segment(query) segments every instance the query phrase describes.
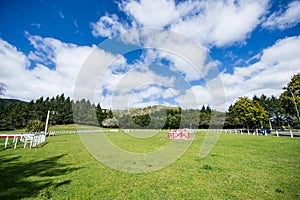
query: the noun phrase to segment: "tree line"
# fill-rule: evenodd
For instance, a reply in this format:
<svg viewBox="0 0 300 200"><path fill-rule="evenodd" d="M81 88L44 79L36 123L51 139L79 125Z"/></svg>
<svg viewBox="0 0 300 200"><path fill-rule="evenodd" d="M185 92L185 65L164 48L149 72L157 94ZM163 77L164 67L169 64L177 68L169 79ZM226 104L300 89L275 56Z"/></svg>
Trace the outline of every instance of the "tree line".
<svg viewBox="0 0 300 200"><path fill-rule="evenodd" d="M201 109L183 109L179 107L155 106L125 110L117 110L113 112L111 109L102 109L99 103L95 105L88 100L84 99L74 101L62 94L55 97L40 98L35 101L27 102L9 99L0 99L0 130L8 130L19 129L35 124L31 121L36 121L41 128L46 120L48 110L50 112L50 125L71 124L73 123L105 127L132 128L161 128L165 129L184 128L208 128L211 126L215 127L234 128L249 128L274 127L291 126L299 128L299 120L296 115L297 111L296 108L300 103L300 74L295 74L282 93L279 98L274 96L268 97L266 95L256 96L252 98L244 97L240 97L234 104L230 105L228 111L224 113L216 111L209 107L203 105ZM226 113L225 124L222 120ZM212 115L215 120L212 121Z"/></svg>
<svg viewBox="0 0 300 200"><path fill-rule="evenodd" d="M48 111L50 111L49 122L50 125L54 125L71 124L75 122L79 124L93 125L97 125L106 119L112 117L112 113L111 110L101 109L100 104L96 105L93 104L88 100L83 99L79 101L74 101L67 97L63 94L51 98L49 97L46 98L42 97L35 101L27 102L11 99L0 99L0 130L9 130L20 129L24 128L32 123L32 121L43 122L43 124L46 120ZM90 111L96 111L97 115L94 114ZM92 119L96 118L96 120Z"/></svg>
<svg viewBox="0 0 300 200"><path fill-rule="evenodd" d="M0 99L0 130L10 130L21 129L26 127L30 130L43 130L47 116L48 111L50 111L49 121L49 125L78 124L115 128L149 128L158 129L191 128L208 128L210 125L211 112L215 112L208 106L203 106L201 110L195 109L182 109L179 107L155 106L150 106L146 108L123 110L119 110L114 112L110 109L102 109L99 103L96 105L85 99L74 101L62 94L52 98L48 97L47 98L41 97L35 101L27 102L11 99Z"/></svg>
<svg viewBox="0 0 300 200"><path fill-rule="evenodd" d="M259 97L255 96L251 99L247 97L240 97L234 104L230 106L228 110L226 123L231 126L238 127L256 128L265 127L275 128L285 126L297 128L300 128L299 115L298 110L300 103L300 72L292 77L290 81L287 85L287 87L284 87L282 92L279 98L274 96L268 97L266 95L262 95Z"/></svg>

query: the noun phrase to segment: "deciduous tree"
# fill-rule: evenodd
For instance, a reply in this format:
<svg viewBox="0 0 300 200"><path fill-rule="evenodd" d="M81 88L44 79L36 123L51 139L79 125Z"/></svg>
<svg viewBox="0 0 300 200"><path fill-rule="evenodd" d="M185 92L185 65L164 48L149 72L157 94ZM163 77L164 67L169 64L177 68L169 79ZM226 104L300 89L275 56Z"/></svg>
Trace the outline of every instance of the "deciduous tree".
<svg viewBox="0 0 300 200"><path fill-rule="evenodd" d="M268 112L263 108L259 102L259 101L252 100L247 97L240 97L236 103L232 106L230 107L228 115L232 118L232 120L235 124L240 125L247 126L247 128L252 127L259 128L264 125L268 124Z"/></svg>
<svg viewBox="0 0 300 200"><path fill-rule="evenodd" d="M293 96L294 95L295 101L298 108L299 110L300 102L300 73L298 73L291 78L291 80L284 89L283 93L280 96L280 103L281 105L284 109L286 114L294 116L296 119L297 114L296 113L296 108L294 102ZM292 92L293 94L292 96Z"/></svg>

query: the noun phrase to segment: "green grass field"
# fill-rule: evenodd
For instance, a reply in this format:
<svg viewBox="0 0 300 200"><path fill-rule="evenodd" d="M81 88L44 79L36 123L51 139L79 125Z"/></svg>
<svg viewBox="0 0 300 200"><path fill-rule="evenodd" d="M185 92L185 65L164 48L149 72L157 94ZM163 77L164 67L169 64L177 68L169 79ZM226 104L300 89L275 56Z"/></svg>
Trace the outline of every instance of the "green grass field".
<svg viewBox="0 0 300 200"><path fill-rule="evenodd" d="M56 136L47 138L45 143L36 148L30 149L19 148L15 149L10 148L2 150L4 140L0 140L1 149L0 154L0 199L18 199L22 198L37 199L300 199L300 138L292 138L287 137L240 135L226 133L222 134L216 146L208 156L202 159L199 158L199 150L206 133L198 133L197 138L183 156L170 165L158 171L140 174L123 172L112 169L102 164L97 160L86 150L77 134ZM117 145L126 150L134 152L146 152L156 150L171 142L167 139L161 141L161 137L166 137L167 132L161 132L149 139L139 139L130 137L123 133L107 133L108 137Z"/></svg>

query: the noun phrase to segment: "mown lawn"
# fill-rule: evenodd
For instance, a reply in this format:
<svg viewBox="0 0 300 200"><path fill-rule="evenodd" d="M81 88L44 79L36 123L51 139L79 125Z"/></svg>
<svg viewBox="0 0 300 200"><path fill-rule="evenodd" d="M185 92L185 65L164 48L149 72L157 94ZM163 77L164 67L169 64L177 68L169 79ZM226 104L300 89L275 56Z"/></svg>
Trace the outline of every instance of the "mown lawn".
<svg viewBox="0 0 300 200"><path fill-rule="evenodd" d="M182 157L170 165L158 171L146 173L128 173L114 170L102 164L91 155L82 144L78 135L63 135L46 138L46 143L37 148L29 149L18 148L14 150L10 148L3 150L3 140L0 141L1 148L0 153L0 199L18 199L22 198L37 199L300 199L300 138L295 138L268 136L252 136L223 133L214 149L207 157L200 159L199 152L205 133L198 133L196 139ZM168 139L162 141L161 137L166 137L166 132L162 132L148 139L140 139L129 137L123 133L107 133L108 137L117 145L129 151L137 152L154 151L169 143Z"/></svg>

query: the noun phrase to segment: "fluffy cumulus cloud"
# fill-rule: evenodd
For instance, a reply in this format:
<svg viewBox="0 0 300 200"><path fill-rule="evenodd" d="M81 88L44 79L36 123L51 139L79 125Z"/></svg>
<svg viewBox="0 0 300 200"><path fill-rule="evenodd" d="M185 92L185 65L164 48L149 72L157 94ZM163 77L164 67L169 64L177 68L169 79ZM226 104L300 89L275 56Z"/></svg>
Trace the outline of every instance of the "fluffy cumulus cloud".
<svg viewBox="0 0 300 200"><path fill-rule="evenodd" d="M212 105L211 97L210 92L205 86L195 85L197 86L193 86L185 91L184 94L180 95L176 98L176 101L179 102L179 105L184 108L198 108L200 109L202 105Z"/></svg>
<svg viewBox="0 0 300 200"><path fill-rule="evenodd" d="M240 1L198 1L185 1L176 3L172 0L148 0L132 1L124 1L119 4L120 9L131 19L131 24L127 25L121 24L116 16L105 16L100 18L98 22L92 24L93 34L99 36L109 37L118 32L127 30L128 28L132 29L149 27L152 28L162 28L175 31L183 34L194 39L202 44L207 45L225 46L238 42L243 42L257 25L261 22L263 15L266 12L268 0Z"/></svg>
<svg viewBox="0 0 300 200"><path fill-rule="evenodd" d="M171 0L142 0L138 2L136 1L129 1L125 2L125 0L122 4L121 7L125 12L127 14L131 17L134 22L132 23L136 23L141 26L146 27L151 27L160 28L169 25L171 22L179 17L179 14L175 5L175 2Z"/></svg>
<svg viewBox="0 0 300 200"><path fill-rule="evenodd" d="M290 3L289 3L286 9L285 10L281 10L277 12L271 14L263 24L263 27L266 27L271 29L276 28L283 30L289 28L290 28L296 25L300 22L300 1L294 1Z"/></svg>
<svg viewBox="0 0 300 200"><path fill-rule="evenodd" d="M20 87L24 86L26 82L31 81L32 76L27 68L30 64L28 59L27 58L22 52L18 51L16 47L10 44L2 39L0 39L0 58L1 60L0 64L0 68L6 70L0 70L0 75L1 81L5 83L7 85L8 89L6 94L7 96L11 96L16 94L19 93L19 97L23 98L24 94L26 96L30 95L30 93L27 89L29 88L23 87L23 90L18 90L21 88ZM27 78L21 76L19 75L27 75Z"/></svg>
<svg viewBox="0 0 300 200"><path fill-rule="evenodd" d="M202 44L207 45L226 46L238 42L243 42L259 23L266 9L267 1L219 1L215 2L211 1L201 2L186 3L183 5L178 5L181 9L182 14L180 19L171 25L172 30L180 32L197 40ZM196 5L188 5L190 4L198 4ZM195 14L188 14L193 13Z"/></svg>
<svg viewBox="0 0 300 200"><path fill-rule="evenodd" d="M240 96L244 96L253 97L253 95L261 95L261 94L278 96L282 91L282 89L290 80L293 75L300 72L299 64L300 62L300 36L295 36L279 40L272 46L268 48L264 49L257 62L251 65L244 67L236 67L232 74L223 72L220 76L223 82L226 96L227 107L230 104Z"/></svg>
<svg viewBox="0 0 300 200"><path fill-rule="evenodd" d="M36 99L42 96L56 96L57 94L64 93L69 96L72 96L77 75L81 67L88 55L92 52L95 47L82 47L72 44L68 44L52 38L43 38L39 36L34 36L28 35L28 38L35 49L27 55L17 50L16 47L1 39L0 42L0 57L1 59L0 68L6 70L1 70L0 73L1 80L7 85L7 90L6 97L28 100Z"/></svg>
<svg viewBox="0 0 300 200"><path fill-rule="evenodd" d="M207 57L206 52L202 50L196 49L198 48L193 49L193 45L189 45L187 41L187 44L179 45L182 50L174 52L169 52L172 47L165 49L151 49L145 52L145 63L150 63L156 61L164 60L168 61L168 66L166 66L170 72L172 72L178 76L180 76L185 79L186 82L196 81L202 78L204 78L207 72L208 68L216 66L207 66L205 65ZM183 51L188 52L189 56L187 53L183 53Z"/></svg>

